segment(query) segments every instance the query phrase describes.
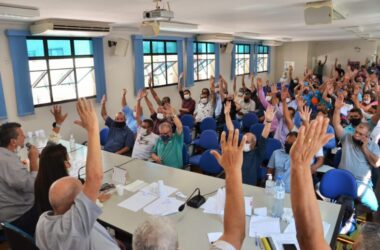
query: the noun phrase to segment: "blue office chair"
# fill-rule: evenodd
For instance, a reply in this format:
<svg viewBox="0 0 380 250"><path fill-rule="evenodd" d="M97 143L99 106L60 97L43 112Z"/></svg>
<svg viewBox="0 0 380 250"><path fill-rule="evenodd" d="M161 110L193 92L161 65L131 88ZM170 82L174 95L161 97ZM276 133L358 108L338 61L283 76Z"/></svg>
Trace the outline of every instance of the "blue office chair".
<svg viewBox="0 0 380 250"><path fill-rule="evenodd" d="M191 130L188 126L183 126L184 143L184 144L188 145L191 144L192 139Z"/></svg>
<svg viewBox="0 0 380 250"><path fill-rule="evenodd" d="M265 125L261 123L258 123L251 125L249 131L249 132L253 133L256 137L257 141L260 138Z"/></svg>
<svg viewBox="0 0 380 250"><path fill-rule="evenodd" d="M184 168L189 165L189 161L190 157L188 150L188 146L184 144L183 147L182 151L183 161L183 166Z"/></svg>
<svg viewBox="0 0 380 250"><path fill-rule="evenodd" d="M333 159L333 161L332 166L336 168L339 166L341 159L342 153L342 149L339 149L336 153Z"/></svg>
<svg viewBox="0 0 380 250"><path fill-rule="evenodd" d="M272 138L268 138L267 141L265 153L264 158L263 160L265 161L269 161L269 160L272 155L274 151L282 148L281 142L279 140Z"/></svg>
<svg viewBox="0 0 380 250"><path fill-rule="evenodd" d="M7 222L2 222L1 225L4 231L5 235L6 238L12 250L26 250L24 249L33 250L38 250L38 249L32 236L15 226Z"/></svg>
<svg viewBox="0 0 380 250"><path fill-rule="evenodd" d="M237 120L232 120L232 121L234 128L235 129L239 129L239 130L241 129L241 125L239 121ZM228 132L227 126L228 125L224 124L223 131L227 132L226 133Z"/></svg>
<svg viewBox="0 0 380 250"><path fill-rule="evenodd" d="M103 147L106 143L108 137L109 129L110 128L106 127L100 130L100 142Z"/></svg>
<svg viewBox="0 0 380 250"><path fill-rule="evenodd" d="M188 126L190 129L191 131L194 127L194 119L192 115L189 114L185 114L181 116L180 119L183 125L184 126Z"/></svg>
<svg viewBox="0 0 380 250"><path fill-rule="evenodd" d="M256 114L257 113L251 112L244 115L242 121L242 129L243 131L247 131L250 127L250 126L259 122L258 118Z"/></svg>
<svg viewBox="0 0 380 250"><path fill-rule="evenodd" d="M320 183L319 190L322 195L330 199L336 200L343 195L348 196L354 199L357 197L357 184L355 178L349 171L341 169L333 169L328 171L324 174Z"/></svg>
<svg viewBox="0 0 380 250"><path fill-rule="evenodd" d="M213 175L217 175L222 173L223 171L222 167L219 164L216 159L210 152L212 150L207 150L201 155L200 159L199 166L204 173ZM216 150L219 152L220 154L220 150Z"/></svg>
<svg viewBox="0 0 380 250"><path fill-rule="evenodd" d="M220 147L218 140L218 136L215 130L206 130L201 133L200 138L193 141L193 145L201 149L201 150L214 149L219 149ZM200 162L201 154L198 154L191 156L189 162L190 164L195 166L199 166Z"/></svg>
<svg viewBox="0 0 380 250"><path fill-rule="evenodd" d="M200 131L201 133L206 130L215 130L216 132L216 123L215 119L211 117L206 117L208 118L203 119L200 125Z"/></svg>

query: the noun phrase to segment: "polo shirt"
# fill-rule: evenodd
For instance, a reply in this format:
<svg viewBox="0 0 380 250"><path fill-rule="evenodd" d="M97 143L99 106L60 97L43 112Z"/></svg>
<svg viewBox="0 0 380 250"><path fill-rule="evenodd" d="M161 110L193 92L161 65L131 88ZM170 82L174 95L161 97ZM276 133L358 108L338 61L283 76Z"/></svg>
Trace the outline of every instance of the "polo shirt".
<svg viewBox="0 0 380 250"><path fill-rule="evenodd" d="M163 142L161 138L159 138L156 144L153 149L153 152L161 159L161 163L164 165L176 168L182 168L183 166L183 156L182 154L184 137L182 132L180 135L176 133L173 133L173 135L171 139L166 143Z"/></svg>
<svg viewBox="0 0 380 250"><path fill-rule="evenodd" d="M37 173L36 171L29 172L25 166L21 162L16 153L13 152L4 147L0 147L0 221L6 221L10 222L16 220L29 210L31 209L34 203L34 184Z"/></svg>
<svg viewBox="0 0 380 250"><path fill-rule="evenodd" d="M109 128L109 132L106 143L103 150L114 153L121 149L125 147L129 147L130 150L132 150L134 144L135 138L135 136L133 132L126 126L123 128L119 128L115 127L115 122L109 117L106 118L105 125Z"/></svg>
<svg viewBox="0 0 380 250"><path fill-rule="evenodd" d="M109 234L104 227L99 224L96 220L101 214L101 209L82 192L76 197L76 198L74 203L68 211L61 215L55 215L52 211L48 211L42 214L37 224L36 231L36 243L40 250L47 250L56 249L54 250L78 249L105 250L120 249L114 239Z"/></svg>

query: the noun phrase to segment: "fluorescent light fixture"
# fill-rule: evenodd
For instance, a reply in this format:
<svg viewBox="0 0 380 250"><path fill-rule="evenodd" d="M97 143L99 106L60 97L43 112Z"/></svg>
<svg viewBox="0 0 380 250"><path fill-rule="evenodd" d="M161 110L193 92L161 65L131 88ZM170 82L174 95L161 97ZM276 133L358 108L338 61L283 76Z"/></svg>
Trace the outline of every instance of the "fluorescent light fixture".
<svg viewBox="0 0 380 250"><path fill-rule="evenodd" d="M261 34L252 32L238 32L234 33L235 38L236 37L249 38L253 38L253 39L257 38L261 36Z"/></svg>
<svg viewBox="0 0 380 250"><path fill-rule="evenodd" d="M39 9L34 7L17 5L8 4L0 3L0 17L15 18L20 18L24 19L30 18L39 17L40 15Z"/></svg>
<svg viewBox="0 0 380 250"><path fill-rule="evenodd" d="M227 43L231 42L234 38L234 36L229 34L203 34L197 36L197 41L211 42L218 43Z"/></svg>
<svg viewBox="0 0 380 250"><path fill-rule="evenodd" d="M187 23L170 21L160 21L159 24L160 26L160 30L167 31L189 31L196 30L198 29L198 25L196 24Z"/></svg>

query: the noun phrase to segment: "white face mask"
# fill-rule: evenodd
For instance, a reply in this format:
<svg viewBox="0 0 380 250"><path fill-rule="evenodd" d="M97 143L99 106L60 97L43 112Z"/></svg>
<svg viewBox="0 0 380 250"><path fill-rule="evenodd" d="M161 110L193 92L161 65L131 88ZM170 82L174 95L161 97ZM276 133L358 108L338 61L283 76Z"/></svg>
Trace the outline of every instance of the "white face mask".
<svg viewBox="0 0 380 250"><path fill-rule="evenodd" d="M239 92L238 95L239 97L243 97L243 93Z"/></svg>
<svg viewBox="0 0 380 250"><path fill-rule="evenodd" d="M286 103L290 103L291 101L291 99L290 98L286 98Z"/></svg>
<svg viewBox="0 0 380 250"><path fill-rule="evenodd" d="M266 100L269 102L270 100L271 102L272 96L266 96Z"/></svg>
<svg viewBox="0 0 380 250"><path fill-rule="evenodd" d="M246 152L252 151L251 150L251 145L249 144L245 144L243 148L243 151Z"/></svg>
<svg viewBox="0 0 380 250"><path fill-rule="evenodd" d="M362 101L366 104L370 104L371 102L371 100L364 100Z"/></svg>
<svg viewBox="0 0 380 250"><path fill-rule="evenodd" d="M298 83L298 80L296 80L292 81L296 84Z"/></svg>
<svg viewBox="0 0 380 250"><path fill-rule="evenodd" d="M208 99L206 98L201 98L201 103L206 104L208 103Z"/></svg>
<svg viewBox="0 0 380 250"><path fill-rule="evenodd" d="M165 118L164 117L163 113L157 113L157 119L161 120Z"/></svg>
<svg viewBox="0 0 380 250"><path fill-rule="evenodd" d="M133 111L133 117L136 117L137 113L136 111Z"/></svg>
<svg viewBox="0 0 380 250"><path fill-rule="evenodd" d="M189 98L190 100L190 95L189 94L185 94L184 97L184 99L188 100Z"/></svg>
<svg viewBox="0 0 380 250"><path fill-rule="evenodd" d="M141 135L143 136L147 135L147 129L143 128L141 128L140 131Z"/></svg>

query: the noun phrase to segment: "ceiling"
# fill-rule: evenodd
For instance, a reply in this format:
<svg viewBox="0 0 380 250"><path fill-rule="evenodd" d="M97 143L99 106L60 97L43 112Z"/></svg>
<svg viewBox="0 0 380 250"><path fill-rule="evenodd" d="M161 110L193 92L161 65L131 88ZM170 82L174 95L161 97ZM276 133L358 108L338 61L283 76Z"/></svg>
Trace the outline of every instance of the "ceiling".
<svg viewBox="0 0 380 250"><path fill-rule="evenodd" d="M175 14L175 21L187 22L199 24L198 33L226 33L245 32L258 33L257 39L279 40L290 38L294 41L316 41L329 40L352 39L359 37L355 34L342 28L349 26L361 26L364 33L370 34L372 38L380 38L380 5L379 0L334 0L334 6L338 6L340 11L347 14L346 20L333 21L333 24L307 26L304 22L304 9L305 3L311 1L295 0L206 0L170 0L170 5ZM152 0L34 0L0 0L2 3L16 4L36 7L40 9L40 19L51 18L64 18L112 22L116 26L138 27L138 23L142 22L142 11L147 10L153 10L155 5Z"/></svg>

